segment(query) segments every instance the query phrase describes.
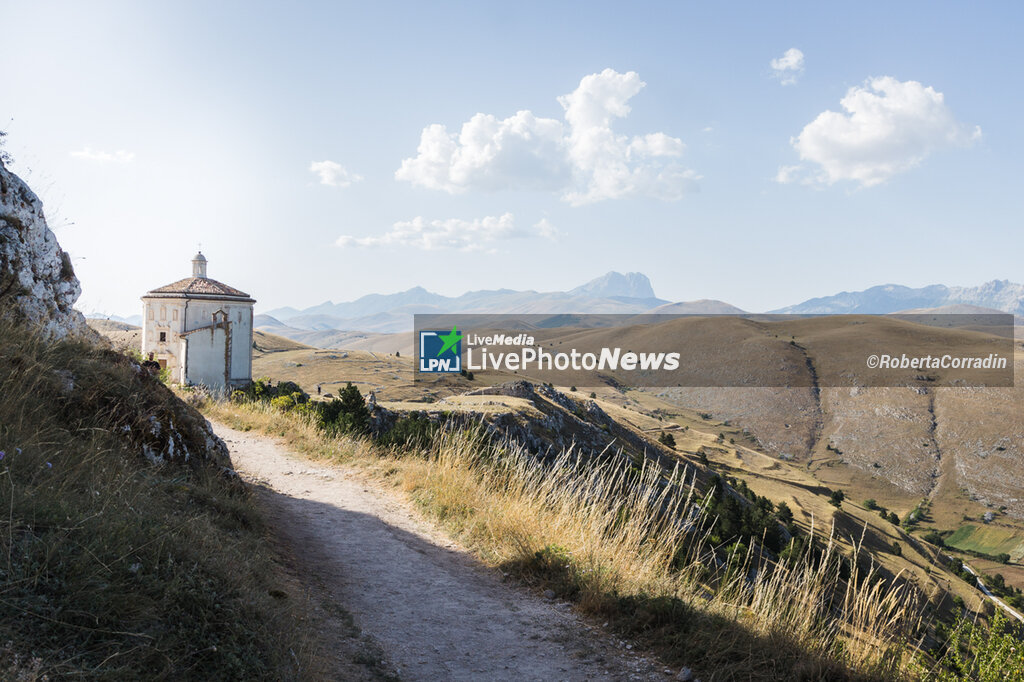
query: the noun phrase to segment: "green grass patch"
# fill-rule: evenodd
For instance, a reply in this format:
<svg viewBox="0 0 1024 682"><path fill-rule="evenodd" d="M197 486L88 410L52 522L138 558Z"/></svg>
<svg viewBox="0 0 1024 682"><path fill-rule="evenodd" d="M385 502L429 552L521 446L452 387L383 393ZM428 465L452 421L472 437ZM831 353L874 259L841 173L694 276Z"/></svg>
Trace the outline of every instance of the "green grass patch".
<svg viewBox="0 0 1024 682"><path fill-rule="evenodd" d="M1024 554L1024 535L1009 529L996 526L985 525L965 524L945 539L945 544L954 548L991 556L997 556L1004 553L1009 554L1013 561L1020 562Z"/></svg>

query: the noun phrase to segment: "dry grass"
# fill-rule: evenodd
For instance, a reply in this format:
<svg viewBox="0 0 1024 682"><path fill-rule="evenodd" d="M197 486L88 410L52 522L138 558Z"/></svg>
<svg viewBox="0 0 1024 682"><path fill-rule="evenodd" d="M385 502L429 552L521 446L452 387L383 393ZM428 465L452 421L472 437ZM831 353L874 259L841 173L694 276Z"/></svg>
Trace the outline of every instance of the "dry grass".
<svg viewBox="0 0 1024 682"><path fill-rule="evenodd" d="M197 457L203 443L192 444L191 464L150 465L142 456L133 432L152 417L166 426L172 420L183 435L193 433L184 421L201 419L150 376L138 374L128 361L111 352L76 343L45 344L16 328L3 325L0 329L0 597L0 676L5 679L294 679L315 675L314 638L303 614L304 596L282 571L267 540L264 521L248 488L220 473L220 461L206 463Z"/></svg>
<svg viewBox="0 0 1024 682"><path fill-rule="evenodd" d="M697 503L699 496L682 470L666 476L659 469L583 465L569 452L546 464L513 445L492 446L478 435L446 431L427 449L417 453L381 450L369 442L344 438L324 439L312 425L296 416L254 406L220 404L208 407L210 415L239 428L260 430L285 437L296 449L312 456L345 460L401 487L429 513L486 561L541 589L550 589L644 645L655 649L667 662L695 667L704 679L897 679L909 674L913 650L908 642L920 623L917 596L905 582L886 580L871 566L848 573L849 561L827 537L813 552L789 564L774 564L745 555L718 562L706 539L709 522Z"/></svg>

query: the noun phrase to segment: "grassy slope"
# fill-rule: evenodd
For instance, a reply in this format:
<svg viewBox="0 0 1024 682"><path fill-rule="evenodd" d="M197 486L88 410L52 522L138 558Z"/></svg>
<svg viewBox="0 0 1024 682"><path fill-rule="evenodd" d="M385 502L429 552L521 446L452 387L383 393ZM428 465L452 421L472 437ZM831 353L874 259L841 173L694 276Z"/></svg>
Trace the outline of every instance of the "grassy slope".
<svg viewBox="0 0 1024 682"><path fill-rule="evenodd" d="M297 350L303 350L308 349L311 347L290 339L270 333L258 330L254 330L253 334L254 350L258 353L268 353Z"/></svg>
<svg viewBox="0 0 1024 682"><path fill-rule="evenodd" d="M0 327L0 510L0 643L0 677L33 679L38 676L102 679L291 679L311 673L311 641L300 611L301 594L285 576L268 547L263 520L247 487L222 472L223 460L202 458L205 437L197 427L201 417L152 378L141 374L121 355L74 343L44 345L18 329ZM165 428L172 422L192 453L188 463L150 465L141 455L140 444L150 437L151 416Z"/></svg>
<svg viewBox="0 0 1024 682"><path fill-rule="evenodd" d="M660 431L669 430L677 440L676 452L685 460L696 461L696 452L703 446L716 470L743 480L757 493L778 502L786 501L793 509L801 526L808 529L812 522L819 531L829 528L836 514L823 487L845 490L848 500L839 516L840 542L847 551L867 524L867 543L878 561L891 571L913 577L940 610L948 612L953 602L942 594L959 595L973 610L981 609L985 601L977 590L934 563L934 552L860 504L869 497L904 518L922 499L879 477L842 463L837 455L823 449L809 461L787 462L768 454L737 425L701 417L695 410L679 407L671 397L663 397L660 390L620 392L607 387L595 390L598 404L619 423L654 440ZM518 409L512 400L489 397L460 397L461 392L520 377L503 373L479 372L471 383L460 377L413 383L410 358L354 351L343 357L341 351L306 349L273 353L256 353L253 373L296 382L315 395L316 382L324 382L324 392L332 391L345 380L351 380L365 393L374 389L380 402L391 409L427 409L419 400L445 398L441 409L486 412L492 410ZM941 527L949 528L965 514L979 516L985 507L950 492L934 502L932 513ZM900 542L903 556L896 556L889 551L893 542ZM1018 576L1012 571L1003 571L1010 584L1018 584ZM726 435L726 444L715 443L718 433ZM580 399L589 396L589 389L573 394ZM742 389L716 390L726 395Z"/></svg>
<svg viewBox="0 0 1024 682"><path fill-rule="evenodd" d="M459 376L439 375L435 378L414 383L412 358L405 355L398 357L388 354L357 350L345 351L308 348L284 348L264 351L258 339L254 354L253 377L269 376L275 380L287 380L295 382L312 395L316 395L317 384L321 384L322 392L334 394L348 382L357 385L364 394L374 390L380 400L409 400L436 399L467 391L482 385L482 381L471 382ZM507 375L499 380L508 380L512 375Z"/></svg>
<svg viewBox="0 0 1024 682"><path fill-rule="evenodd" d="M443 439L427 457L400 451L385 451L364 441L324 437L300 417L256 406L218 404L206 407L211 415L237 428L262 430L285 438L297 451L358 466L403 490L484 560L542 590L549 588L624 634L658 651L669 663L690 665L705 675L713 673L723 679L895 679L908 661L899 642L901 627L916 619L902 595L875 591L865 582L830 600L828 571L801 564L791 571L777 571L775 581L759 580L749 586L735 574L721 582L707 574L708 556L699 543L685 556L678 554L681 526L658 518L657 486L644 485L619 503L611 492L615 472L540 466L535 459L511 452L502 461L480 455L479 448L460 439ZM873 635L849 639L844 635L862 629Z"/></svg>
<svg viewBox="0 0 1024 682"><path fill-rule="evenodd" d="M754 491L777 501L787 501L797 514L798 524L806 528L812 517L819 532L836 518L840 546L848 552L853 538L859 538L866 524L865 548L891 573L911 578L927 595L933 606L948 615L952 614L950 594L961 597L973 612L990 608L978 591L937 564L938 550L881 519L876 512L864 508L861 501L870 498L903 517L920 502L920 497L898 488L877 475L844 465L839 457L825 449L823 442L809 461L786 462L762 453L757 443L738 427L678 406L652 392L630 391L624 394L608 387L597 389L596 398L603 409L617 421L654 439L663 429L674 434L681 458L693 461L700 446L704 446L714 467L746 481ZM440 409L488 412L517 407L505 398L488 406L489 395L482 405L479 398L457 397L460 391L517 378L492 372L479 372L474 383L456 378L446 384L412 384L403 374L407 357L377 356L382 365L372 368L360 354L351 355L348 359L326 363L319 353L307 353L300 369L285 363L285 353L256 359L258 368L278 379L297 379L299 370L307 383L335 377L354 377L365 382L362 387L377 386L378 397L393 409L423 409L423 399L447 398ZM933 521L949 528L953 521L983 512L984 507L962 496L948 492L933 501L934 521L927 517L921 527L926 530ZM1010 584L1024 583L1024 574L1015 566L990 566L982 560L972 560L975 566L988 573L1002 572ZM829 505L821 484L847 491L848 498L840 515ZM900 544L902 557L890 552L893 542ZM715 443L718 433L724 433L726 443Z"/></svg>

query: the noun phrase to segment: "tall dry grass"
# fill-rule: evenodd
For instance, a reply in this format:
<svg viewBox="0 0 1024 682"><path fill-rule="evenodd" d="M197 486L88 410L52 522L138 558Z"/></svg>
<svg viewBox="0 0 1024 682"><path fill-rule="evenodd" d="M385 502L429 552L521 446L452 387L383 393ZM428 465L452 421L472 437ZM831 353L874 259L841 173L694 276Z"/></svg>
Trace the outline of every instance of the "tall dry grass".
<svg viewBox="0 0 1024 682"><path fill-rule="evenodd" d="M774 561L749 550L742 556L725 556L708 541L712 522L700 504L701 495L687 471L664 472L650 463L638 470L611 456L598 465L569 451L546 463L513 443L492 444L480 431L443 430L428 446L415 450L378 448L367 440L324 436L305 418L257 405L221 404L208 407L208 414L238 427L282 435L297 449L311 455L347 461L405 489L422 508L489 563L537 587L552 590L623 633L658 651L667 662L688 665L700 671L703 679L901 679L911 674L912 639L920 623L920 604L909 582L884 577L875 566L863 567L864 556L845 556L827 534L805 553L788 562Z"/></svg>
<svg viewBox="0 0 1024 682"><path fill-rule="evenodd" d="M186 430L187 409L150 377L139 375L127 360L84 343L46 343L14 325L0 324L0 550L0 679L296 679L313 673L315 640L302 612L304 595L289 583L268 542L263 518L252 495L238 481L223 477L218 463L155 466L146 461L130 433L138 425L151 425L150 417Z"/></svg>

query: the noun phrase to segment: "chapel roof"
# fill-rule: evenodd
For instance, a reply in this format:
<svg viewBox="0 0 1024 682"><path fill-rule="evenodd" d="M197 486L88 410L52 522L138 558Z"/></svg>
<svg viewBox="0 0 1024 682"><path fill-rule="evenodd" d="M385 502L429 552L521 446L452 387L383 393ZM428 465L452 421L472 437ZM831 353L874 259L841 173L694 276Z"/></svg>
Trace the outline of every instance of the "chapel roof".
<svg viewBox="0 0 1024 682"><path fill-rule="evenodd" d="M249 294L213 279L201 277L188 277L175 282L149 291L146 296L172 295L179 296L195 295L205 297L214 297L250 299Z"/></svg>
<svg viewBox="0 0 1024 682"><path fill-rule="evenodd" d="M185 278L164 286L149 291L143 298L161 298L165 297L176 298L225 299L241 302L255 302L248 293L206 277L207 271L207 260L200 250L192 259L193 276Z"/></svg>

